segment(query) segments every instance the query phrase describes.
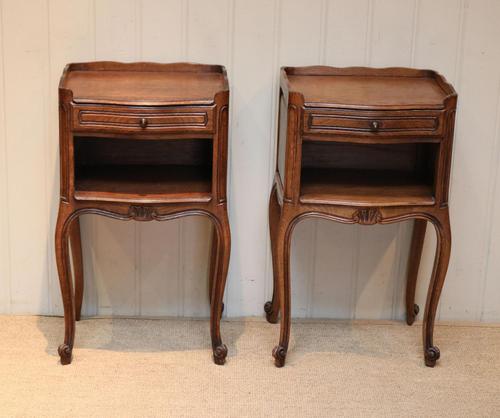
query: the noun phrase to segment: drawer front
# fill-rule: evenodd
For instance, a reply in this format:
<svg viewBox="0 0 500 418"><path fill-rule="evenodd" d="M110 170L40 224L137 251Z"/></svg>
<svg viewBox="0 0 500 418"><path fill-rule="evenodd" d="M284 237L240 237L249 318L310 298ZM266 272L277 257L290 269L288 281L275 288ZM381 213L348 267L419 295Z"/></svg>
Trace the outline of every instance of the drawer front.
<svg viewBox="0 0 500 418"><path fill-rule="evenodd" d="M163 132L170 133L199 132L213 133L213 106L197 107L144 108L101 106L78 106L73 106L73 130L78 131L103 132L113 132L122 133L130 132L159 133Z"/></svg>
<svg viewBox="0 0 500 418"><path fill-rule="evenodd" d="M315 109L304 111L304 132L334 135L387 136L402 137L412 136L417 137L438 137L443 135L443 112L427 111L353 111Z"/></svg>

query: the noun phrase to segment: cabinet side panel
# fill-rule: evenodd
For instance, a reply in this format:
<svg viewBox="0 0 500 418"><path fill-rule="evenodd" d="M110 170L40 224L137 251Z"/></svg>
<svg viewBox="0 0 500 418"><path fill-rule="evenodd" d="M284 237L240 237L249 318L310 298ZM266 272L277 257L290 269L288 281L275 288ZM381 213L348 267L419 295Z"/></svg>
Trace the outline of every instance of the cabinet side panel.
<svg viewBox="0 0 500 418"><path fill-rule="evenodd" d="M287 119L287 107L284 98L282 94L280 94L279 115L278 147L277 162L277 168L282 185L285 185L285 171L286 151Z"/></svg>

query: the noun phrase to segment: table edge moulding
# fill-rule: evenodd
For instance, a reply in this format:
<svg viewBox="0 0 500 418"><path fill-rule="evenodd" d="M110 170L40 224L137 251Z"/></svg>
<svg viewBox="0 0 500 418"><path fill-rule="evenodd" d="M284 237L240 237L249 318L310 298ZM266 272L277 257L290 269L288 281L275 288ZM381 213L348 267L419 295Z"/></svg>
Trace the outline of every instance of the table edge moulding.
<svg viewBox="0 0 500 418"><path fill-rule="evenodd" d="M223 297L230 253L230 234L226 197L229 88L226 71L223 66L186 63L157 64L151 63L88 62L70 64L65 67L59 86L60 160L60 203L55 235L55 253L64 308L65 333L64 342L58 349L62 365L71 363L75 337L75 321L80 320L84 286L79 215L95 214L121 220L150 221L161 221L196 215L208 217L214 225L209 276L210 328L214 363L223 365L228 351L220 336L220 321L223 308ZM75 155L90 156L102 162L116 157L113 146L123 143L121 158L125 158L138 176L137 182L115 181L113 174L127 175L127 170L118 171L114 166L101 166L104 177L98 178L98 170L79 168L75 162ZM169 171L161 170L168 165L137 166L143 147L150 148L148 156L156 159L157 164L172 164ZM189 165L185 160L189 158L198 159L203 157L211 169ZM156 186L157 175L167 176L173 172L173 180L167 178L164 184ZM170 154L157 147L179 147L177 153ZM70 253L73 261L74 289L70 264ZM176 157L180 165L176 165L169 160ZM149 188L142 192L141 184ZM74 173L82 173L80 180Z"/></svg>
<svg viewBox="0 0 500 418"><path fill-rule="evenodd" d="M448 201L452 147L457 95L453 87L436 71L405 68L382 68L309 66L311 67L281 67L279 110L277 163L269 204L269 219L274 276L273 298L263 306L269 323L281 322L279 344L272 350L276 366L283 366L287 355L290 332L291 295L290 278L290 252L292 233L298 223L307 218L322 218L346 224L372 225L392 223L411 219L415 220L411 245L406 288L406 322L412 325L420 309L415 303L415 289L427 222L434 226L437 236L435 259L423 318L423 346L425 365L433 367L441 354L433 339L435 315L449 262L451 241ZM334 160L339 167L349 162L341 156L353 156L356 149L379 153L376 158L362 158L373 170L363 172L359 177L366 183L358 185L354 182L360 172L341 170L324 170L320 167ZM397 155L416 155L415 159L408 162L417 166L417 159L432 175L428 179L405 182L398 171L381 170L385 161L398 169L402 162ZM379 152L394 153L383 158ZM308 169L307 164L312 162L316 168Z"/></svg>

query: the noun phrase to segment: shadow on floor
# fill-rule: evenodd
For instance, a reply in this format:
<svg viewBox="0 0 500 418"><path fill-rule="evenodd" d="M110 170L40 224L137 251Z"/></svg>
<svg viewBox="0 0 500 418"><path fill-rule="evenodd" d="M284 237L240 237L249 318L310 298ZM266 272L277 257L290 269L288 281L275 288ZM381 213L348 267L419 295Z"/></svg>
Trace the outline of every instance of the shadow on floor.
<svg viewBox="0 0 500 418"><path fill-rule="evenodd" d="M207 355L211 355L211 342L209 324L209 320L167 319L134 319L112 318L98 318L84 319L76 323L76 333L74 351L80 349L90 349L126 352L161 352L207 350ZM57 348L64 340L64 319L59 317L38 317L37 326L47 340L46 353L58 357ZM236 355L235 342L244 331L245 322L231 322L229 326L222 320L221 331L224 344L230 347L228 357Z"/></svg>

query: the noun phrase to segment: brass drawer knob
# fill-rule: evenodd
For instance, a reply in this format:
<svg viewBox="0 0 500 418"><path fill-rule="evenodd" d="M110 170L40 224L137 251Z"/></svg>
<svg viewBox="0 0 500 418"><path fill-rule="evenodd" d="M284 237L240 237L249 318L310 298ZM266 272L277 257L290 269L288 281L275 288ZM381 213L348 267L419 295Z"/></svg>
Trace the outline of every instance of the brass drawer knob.
<svg viewBox="0 0 500 418"><path fill-rule="evenodd" d="M370 125L370 129L374 132L377 132L379 130L380 126L380 122L376 121L371 121Z"/></svg>
<svg viewBox="0 0 500 418"><path fill-rule="evenodd" d="M147 127L148 123L148 122L147 118L141 118L140 121L140 125L142 129L143 127L143 129Z"/></svg>

